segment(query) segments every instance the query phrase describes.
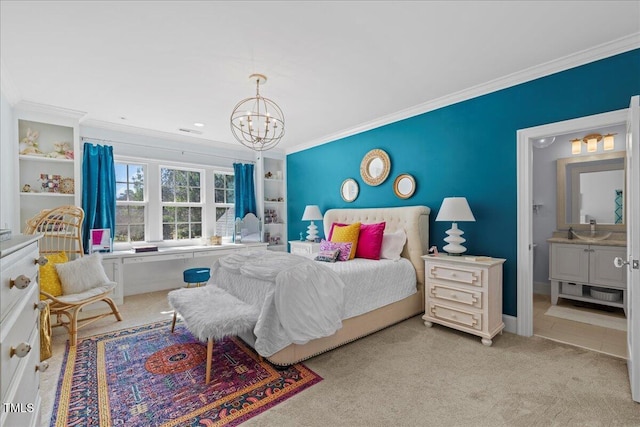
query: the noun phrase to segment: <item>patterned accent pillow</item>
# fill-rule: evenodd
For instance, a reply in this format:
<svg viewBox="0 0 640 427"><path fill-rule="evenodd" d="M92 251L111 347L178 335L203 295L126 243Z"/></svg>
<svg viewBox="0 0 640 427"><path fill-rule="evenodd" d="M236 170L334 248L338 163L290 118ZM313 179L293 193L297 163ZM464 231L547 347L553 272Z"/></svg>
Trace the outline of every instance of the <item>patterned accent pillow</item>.
<svg viewBox="0 0 640 427"><path fill-rule="evenodd" d="M65 263L69 260L65 252L61 252L59 253L46 255L48 262L43 266L39 266L39 279L40 289L49 294L57 297L63 294L62 286L55 267L56 264ZM39 299L44 300L47 298L42 294Z"/></svg>
<svg viewBox="0 0 640 427"><path fill-rule="evenodd" d="M315 258L316 261L329 262L336 262L337 259L340 253L340 249L335 249L333 250L321 250Z"/></svg>
<svg viewBox="0 0 640 427"><path fill-rule="evenodd" d="M335 242L331 242L323 239L320 244L320 251L325 251L338 250L339 254L336 261L348 261L352 246L352 243L348 242L344 243Z"/></svg>
<svg viewBox="0 0 640 427"><path fill-rule="evenodd" d="M332 236L330 240L333 242L352 242L352 247L349 256L349 260L353 259L355 256L360 230L361 222L357 222L346 226L336 226L333 228L333 232Z"/></svg>

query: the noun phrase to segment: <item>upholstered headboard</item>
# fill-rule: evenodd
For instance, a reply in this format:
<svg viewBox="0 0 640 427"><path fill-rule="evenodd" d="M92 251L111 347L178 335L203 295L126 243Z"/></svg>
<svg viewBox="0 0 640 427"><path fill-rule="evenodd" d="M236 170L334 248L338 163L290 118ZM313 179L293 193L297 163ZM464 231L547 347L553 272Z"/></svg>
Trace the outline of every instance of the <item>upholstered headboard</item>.
<svg viewBox="0 0 640 427"><path fill-rule="evenodd" d="M402 228L406 233L407 240L401 256L408 259L415 266L419 288L423 290L424 280L424 262L420 256L427 254L429 241L429 220L430 208L423 206L410 206L407 207L371 208L331 209L326 211L323 218L324 234L328 236L331 226L334 222L343 223L352 223L356 222L367 223L373 223L386 222L385 231L392 232Z"/></svg>

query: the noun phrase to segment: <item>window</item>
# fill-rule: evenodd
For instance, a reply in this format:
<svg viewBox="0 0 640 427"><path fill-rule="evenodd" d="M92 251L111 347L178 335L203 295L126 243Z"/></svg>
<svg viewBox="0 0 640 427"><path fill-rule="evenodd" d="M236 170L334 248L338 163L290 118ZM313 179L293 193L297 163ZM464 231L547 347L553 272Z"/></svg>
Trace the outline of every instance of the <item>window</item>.
<svg viewBox="0 0 640 427"><path fill-rule="evenodd" d="M146 207L145 188L145 165L115 162L116 188L116 217L115 242L133 242L145 240L145 211Z"/></svg>
<svg viewBox="0 0 640 427"><path fill-rule="evenodd" d="M162 218L162 240L175 240L192 239L202 237L202 213L203 207L201 195L201 171L162 167L160 171Z"/></svg>
<svg viewBox="0 0 640 427"><path fill-rule="evenodd" d="M216 235L225 236L231 236L234 234L235 216L235 204L234 177L233 173L214 172L214 201L216 216L216 220L215 229Z"/></svg>

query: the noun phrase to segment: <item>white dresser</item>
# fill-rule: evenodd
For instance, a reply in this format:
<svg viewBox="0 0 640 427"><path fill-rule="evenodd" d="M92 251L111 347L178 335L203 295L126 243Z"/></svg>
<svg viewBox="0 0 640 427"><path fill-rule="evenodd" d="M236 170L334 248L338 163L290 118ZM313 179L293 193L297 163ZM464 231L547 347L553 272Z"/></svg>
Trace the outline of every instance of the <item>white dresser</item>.
<svg viewBox="0 0 640 427"><path fill-rule="evenodd" d="M38 241L41 236L28 236L18 235L9 240L0 242L1 287L0 292L0 398L2 406L0 410L0 426L5 427L22 426L26 427L38 425L40 421L40 398L39 391L40 371L47 368L46 362L40 363L39 308L38 261L39 256Z"/></svg>
<svg viewBox="0 0 640 427"><path fill-rule="evenodd" d="M424 324L429 327L436 323L480 336L484 345L490 346L495 335L501 332L504 327L502 319L502 265L506 259L492 258L485 261L468 260L465 256L450 256L443 253L436 256L423 256L425 263L425 305Z"/></svg>

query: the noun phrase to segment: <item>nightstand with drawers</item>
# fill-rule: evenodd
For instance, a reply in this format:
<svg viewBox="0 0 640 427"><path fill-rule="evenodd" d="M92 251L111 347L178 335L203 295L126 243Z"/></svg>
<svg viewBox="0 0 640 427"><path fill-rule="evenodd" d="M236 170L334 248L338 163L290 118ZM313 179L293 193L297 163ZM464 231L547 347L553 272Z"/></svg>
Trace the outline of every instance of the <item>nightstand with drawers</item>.
<svg viewBox="0 0 640 427"><path fill-rule="evenodd" d="M429 328L435 323L480 336L484 345L490 346L494 336L502 331L505 325L502 320L502 265L506 259L481 257L482 261L476 259L480 257L452 256L440 253L437 257L428 255L422 257L425 262L425 305L424 324Z"/></svg>
<svg viewBox="0 0 640 427"><path fill-rule="evenodd" d="M289 241L290 249L290 254L298 255L310 258L315 258L320 250L320 243L313 242L309 241Z"/></svg>

